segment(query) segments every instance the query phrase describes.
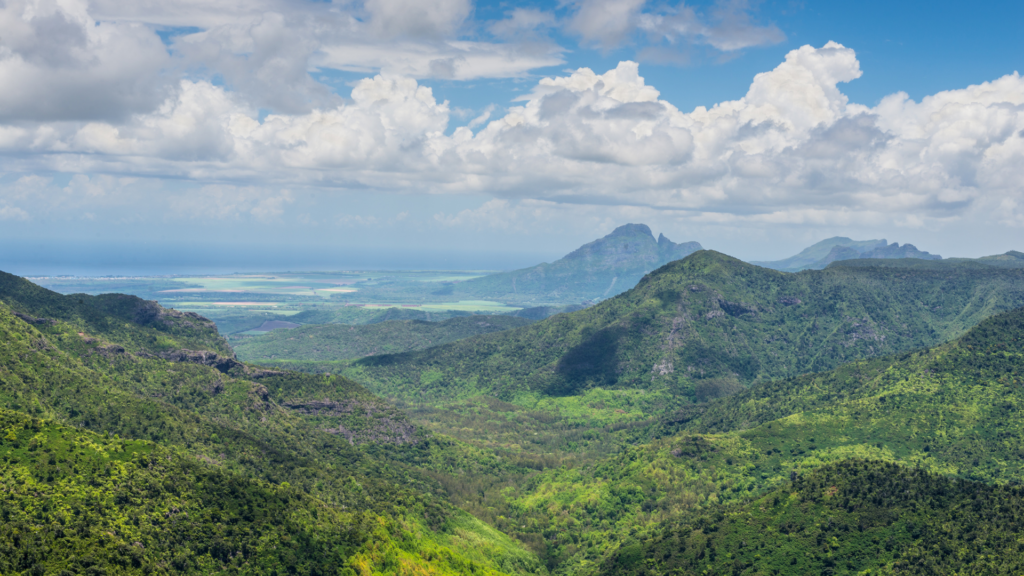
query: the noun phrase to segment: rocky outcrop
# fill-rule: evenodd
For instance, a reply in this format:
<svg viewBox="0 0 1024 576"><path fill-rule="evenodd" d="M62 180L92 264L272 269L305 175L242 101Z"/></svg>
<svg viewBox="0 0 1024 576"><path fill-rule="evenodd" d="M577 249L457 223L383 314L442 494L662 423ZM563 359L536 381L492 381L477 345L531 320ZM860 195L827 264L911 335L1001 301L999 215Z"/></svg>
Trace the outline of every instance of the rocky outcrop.
<svg viewBox="0 0 1024 576"><path fill-rule="evenodd" d="M237 368L244 371L246 365L233 358L221 355L214 352L202 350L200 351L186 350L182 349L158 353L157 356L168 361L198 364L209 366L214 368L223 373L227 373Z"/></svg>
<svg viewBox="0 0 1024 576"><path fill-rule="evenodd" d="M20 319L30 324L35 325L55 325L58 321L54 319L46 318L37 318L27 314L20 313L15 311L13 314Z"/></svg>

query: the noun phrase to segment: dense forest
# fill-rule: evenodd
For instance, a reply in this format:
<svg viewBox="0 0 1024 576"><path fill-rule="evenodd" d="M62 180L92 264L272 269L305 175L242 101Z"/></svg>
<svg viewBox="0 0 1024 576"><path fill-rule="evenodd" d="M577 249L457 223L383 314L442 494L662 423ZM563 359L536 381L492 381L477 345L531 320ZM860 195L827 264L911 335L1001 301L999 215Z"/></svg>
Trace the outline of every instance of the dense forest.
<svg viewBox="0 0 1024 576"><path fill-rule="evenodd" d="M130 296L58 295L14 276L0 274L0 573L521 574L1010 574L1024 566L1019 540L1024 470L1024 309L1019 308L1021 271L956 263L867 266L861 260L793 275L760 269L712 252L701 252L651 273L633 290L591 308L421 351L300 372L241 362L209 321ZM612 363L603 375L558 370L600 360ZM618 333L610 348L586 348L602 333Z"/></svg>
<svg viewBox="0 0 1024 576"><path fill-rule="evenodd" d="M349 325L337 323L304 326L289 330L278 329L263 335L233 337L231 342L237 356L247 361L256 362L279 359L299 359L317 361L337 361L381 354L420 350L475 336L524 326L531 323L531 319L502 315L471 315L438 321L412 320L395 320L359 325Z"/></svg>

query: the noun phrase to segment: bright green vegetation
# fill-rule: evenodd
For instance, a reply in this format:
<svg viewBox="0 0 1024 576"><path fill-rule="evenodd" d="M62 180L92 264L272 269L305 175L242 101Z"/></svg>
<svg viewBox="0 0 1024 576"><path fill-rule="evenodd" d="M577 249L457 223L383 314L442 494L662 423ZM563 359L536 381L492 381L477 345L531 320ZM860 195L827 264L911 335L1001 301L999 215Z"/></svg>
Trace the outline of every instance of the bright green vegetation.
<svg viewBox="0 0 1024 576"><path fill-rule="evenodd" d="M809 269L816 270L823 269L833 262L856 259L908 259L941 260L940 256L921 251L911 244L906 244L901 247L898 243L888 244L886 240L855 241L845 237L834 237L819 242L805 249L798 254L784 260L769 262L751 262L754 264L768 268L790 272L796 272Z"/></svg>
<svg viewBox="0 0 1024 576"><path fill-rule="evenodd" d="M233 341L236 354L243 360L257 362L281 358L318 361L351 359L376 354L418 350L474 336L528 325L533 321L522 318L493 315L459 317L437 322L429 322L418 320L395 320L357 326L334 324L305 326L288 330L278 329L261 336L247 337Z"/></svg>
<svg viewBox="0 0 1024 576"><path fill-rule="evenodd" d="M598 572L610 553L666 533L668 527L695 522L703 514L717 514L724 506L745 504L787 484L794 473L802 477L828 464L857 458L887 461L940 474L1000 485L1022 482L1024 472L1024 310L1017 310L988 319L957 341L925 351L855 363L831 372L754 386L750 390L684 412L652 428L634 430L634 438L645 441L602 459L572 467L549 469L517 485L499 487L500 498L492 497L492 523L529 543L560 574L590 574ZM991 532L996 528L968 525L960 535L955 531L944 537L955 550L970 531ZM797 527L813 535L817 526L804 524ZM936 527L945 512L937 510L931 525Z"/></svg>
<svg viewBox="0 0 1024 576"><path fill-rule="evenodd" d="M767 574L991 574L1016 575L1024 572L1024 555L1019 535L1024 531L1024 491L1019 486L991 485L940 476L920 469L911 469L884 462L853 459L820 468L754 500L661 528L649 541L627 543L602 565L603 573L625 575L762 573Z"/></svg>
<svg viewBox="0 0 1024 576"><path fill-rule="evenodd" d="M540 570L536 558L517 543L450 504L440 482L457 471L476 474L519 474L521 469L485 453L418 429L401 413L345 378L256 369L236 361L208 321L129 296L61 296L5 274L0 279L0 407L4 418L0 454L6 464L0 476L0 514L6 520L0 543L20 550L0 555L2 572L75 570L140 571L148 565L161 571L207 573L229 567L286 571L311 574L350 569L357 573L520 573Z"/></svg>
<svg viewBox="0 0 1024 576"><path fill-rule="evenodd" d="M418 402L442 404L483 394L510 401L521 395L572 396L593 388L634 389L665 392L686 402L723 395L753 381L827 370L854 360L934 345L957 336L992 313L1024 305L1024 270L949 264L927 267L891 267L836 264L825 270L788 274L750 265L712 251L703 251L669 264L646 276L633 290L585 310L554 316L526 327L480 336L419 352L369 357L353 363L344 373L380 394Z"/></svg>
<svg viewBox="0 0 1024 576"><path fill-rule="evenodd" d="M656 240L649 227L642 224L627 224L618 228L608 235L583 246L557 261L515 271L492 274L459 282L443 282L428 291L407 283L384 280L376 284L363 286L358 293L337 298L351 298L355 301L408 301L491 300L527 306L550 304L576 304L584 301L612 297L633 287L646 273L674 260L683 258L702 248L698 242L675 244L662 235Z"/></svg>
<svg viewBox="0 0 1024 576"><path fill-rule="evenodd" d="M356 573L551 573L561 576L608 574L1016 573L1024 562L1021 542L1024 465L1024 270L966 262L861 259L834 263L825 270L787 274L750 265L704 250L650 273L635 289L587 309L429 349L344 362L295 362L305 373L253 367L235 359L203 319L162 309L130 297L63 297L9 280L0 297L0 462L0 512L18 520L18 537L55 550L84 550L105 571L130 570L135 540L156 570L210 572L243 562L312 574L323 556ZM0 527L0 541L21 564L1 571L81 571L85 564L48 565L48 555L21 560ZM184 566L158 543L187 541L197 564ZM113 519L95 529L59 513L74 508ZM393 399L387 403L356 382ZM69 446L98 445L91 453Z"/></svg>
<svg viewBox="0 0 1024 576"><path fill-rule="evenodd" d="M506 539L464 517L450 521L451 535L437 535L405 507L418 505L414 499L395 498L390 515L379 515L365 510L328 505L289 485L246 479L196 460L188 455L149 443L83 431L0 409L0 458L5 464L0 470L0 569L4 573L153 573L206 574L216 572L319 574L424 573L496 574L486 565L486 554L471 552L485 561L455 556L448 547L453 539L477 536L486 545L513 548Z"/></svg>

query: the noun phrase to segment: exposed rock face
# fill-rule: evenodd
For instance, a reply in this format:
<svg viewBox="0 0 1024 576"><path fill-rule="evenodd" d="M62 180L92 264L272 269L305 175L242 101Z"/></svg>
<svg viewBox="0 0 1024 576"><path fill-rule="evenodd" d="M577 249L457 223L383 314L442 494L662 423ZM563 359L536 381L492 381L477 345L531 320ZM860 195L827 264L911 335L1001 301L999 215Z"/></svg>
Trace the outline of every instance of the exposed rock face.
<svg viewBox="0 0 1024 576"><path fill-rule="evenodd" d="M13 312L14 315L20 319L30 324L37 325L56 324L58 320L46 318L36 318L30 315L17 312Z"/></svg>
<svg viewBox="0 0 1024 576"><path fill-rule="evenodd" d="M185 350L172 350L174 351L161 352L157 356L166 360L174 362L181 362L205 365L215 368L223 373L227 373L236 368L245 369L245 365L233 358L220 355L214 352L202 350L201 351Z"/></svg>

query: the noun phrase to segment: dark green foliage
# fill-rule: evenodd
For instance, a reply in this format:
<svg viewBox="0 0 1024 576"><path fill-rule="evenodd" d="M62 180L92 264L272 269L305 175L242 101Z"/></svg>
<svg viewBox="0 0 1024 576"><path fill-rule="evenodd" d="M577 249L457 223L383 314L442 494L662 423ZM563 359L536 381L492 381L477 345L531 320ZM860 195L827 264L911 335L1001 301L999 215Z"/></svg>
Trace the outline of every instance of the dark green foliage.
<svg viewBox="0 0 1024 576"><path fill-rule="evenodd" d="M357 326L338 324L306 326L289 330L275 330L261 336L237 337L233 342L235 351L242 360L265 363L269 360L332 361L351 359L376 354L400 352L424 349L478 335L524 326L533 322L529 319L506 316L491 315L458 317L438 322L430 322L419 320L394 320Z"/></svg>
<svg viewBox="0 0 1024 576"><path fill-rule="evenodd" d="M525 526L526 536L543 536L544 545L537 550L551 566L567 573L591 573L585 566L635 538L641 540L669 525L690 522L696 515L755 498L789 480L793 474L806 475L826 464L853 458L883 459L938 473L997 484L1024 482L1024 354L1019 350L1024 327L1024 310L1013 310L986 320L958 341L931 349L855 363L830 372L759 384L746 391L713 401L674 417L667 430L633 430L637 441L661 435L662 439L624 448L621 453L571 469L547 470L505 494L507 526Z"/></svg>
<svg viewBox="0 0 1024 576"><path fill-rule="evenodd" d="M527 327L468 339L425 351L372 357L357 361L345 373L379 393L404 398L438 401L484 393L508 400L525 391L553 395L577 394L594 387L666 389L676 395L695 399L697 382L710 378L734 378L744 383L830 369L854 360L935 345L960 334L990 314L1024 305L1024 270L949 264L938 267L834 266L825 270L787 274L753 266L711 251L702 251L655 271L627 293L579 312L557 315ZM325 366L320 369L337 373L339 366Z"/></svg>
<svg viewBox="0 0 1024 576"><path fill-rule="evenodd" d="M5 464L0 471L0 572L7 573L42 569L51 574L62 570L93 574L108 571L135 573L166 572L186 574L238 569L268 573L272 570L302 574L334 574L364 544L375 526L373 514L349 513L319 503L297 489L249 481L147 443L101 436L40 421L0 409L0 456Z"/></svg>
<svg viewBox="0 0 1024 576"><path fill-rule="evenodd" d="M1024 549L1018 538L1024 530L1024 490L1018 486L996 486L941 476L921 470L878 461L850 460L824 467L745 504L727 508L680 523L668 525L643 542L627 542L604 562L600 573L612 575L711 574L1020 574L1024 568Z"/></svg>

